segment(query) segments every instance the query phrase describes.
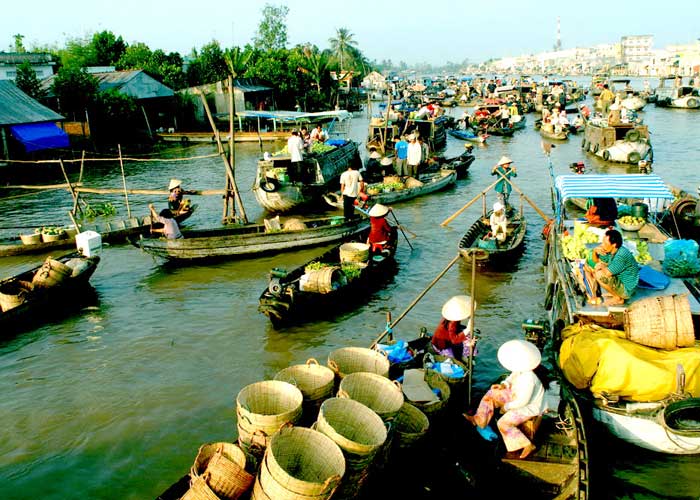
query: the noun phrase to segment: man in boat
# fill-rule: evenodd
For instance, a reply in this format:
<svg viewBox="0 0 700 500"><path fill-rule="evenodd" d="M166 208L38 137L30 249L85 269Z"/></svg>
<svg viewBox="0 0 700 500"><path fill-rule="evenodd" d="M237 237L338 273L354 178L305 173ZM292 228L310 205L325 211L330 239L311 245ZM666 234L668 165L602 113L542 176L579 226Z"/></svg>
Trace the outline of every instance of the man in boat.
<svg viewBox="0 0 700 500"><path fill-rule="evenodd" d="M182 181L179 179L171 179L168 187L169 191L168 202L168 207L175 217L192 209L189 200L183 200L184 191L181 186Z"/></svg>
<svg viewBox="0 0 700 500"><path fill-rule="evenodd" d="M491 235L498 243L502 243L506 240L507 234L507 229L508 221L505 212L505 208L503 204L497 201L493 206L493 210L489 219L491 230Z"/></svg>
<svg viewBox="0 0 700 500"><path fill-rule="evenodd" d="M407 175L415 177L418 171L418 167L421 162L422 158L423 151L421 145L416 138L415 134L411 134L408 136L409 142L407 152Z"/></svg>
<svg viewBox="0 0 700 500"><path fill-rule="evenodd" d="M310 136L310 140L312 144L317 142L324 143L328 138L327 134L322 128L322 124L318 124L311 133Z"/></svg>
<svg viewBox="0 0 700 500"><path fill-rule="evenodd" d="M291 180L294 181L300 181L303 158L304 144L302 139L298 130L293 129L287 143L287 149L290 156L291 162L288 173Z"/></svg>
<svg viewBox="0 0 700 500"><path fill-rule="evenodd" d="M442 317L431 338L431 345L434 351L439 354L460 360L469 355L471 349L475 346L471 336L471 324L472 304L471 297L464 295L458 295L451 298L442 306ZM466 327L460 322L469 319ZM476 302L473 307L476 308Z"/></svg>
<svg viewBox="0 0 700 500"><path fill-rule="evenodd" d="M622 234L615 229L610 229L605 233L602 243L592 251L591 257L595 264L594 269L585 263L584 271L591 288L591 294L588 298L590 304L596 305L604 302L607 305L619 305L632 296L639 283L639 266L633 255L623 244ZM599 285L610 297L603 301L597 294Z"/></svg>
<svg viewBox="0 0 700 500"><path fill-rule="evenodd" d="M363 190L364 185L362 176L355 166L355 162L351 162L347 169L340 177L340 188L343 199L344 218L347 220L354 218L354 207L356 199Z"/></svg>
<svg viewBox="0 0 700 500"><path fill-rule="evenodd" d="M512 189L510 183L506 180L517 176L516 168L512 166L513 161L508 156L502 156L497 165L492 170L492 175L497 175L500 179L495 186L495 190L497 194L498 201L505 207L508 208L508 199ZM501 177L502 175L505 179Z"/></svg>
<svg viewBox="0 0 700 500"><path fill-rule="evenodd" d="M505 414L498 420L497 425L508 452L522 450L518 458L524 459L537 448L517 426L543 414L546 408L545 389L544 385L535 371L540 365L541 355L536 346L528 341L518 339L505 342L498 350L498 362L512 373L501 383L493 385L483 397L474 415L463 414L466 420L484 430L493 417L497 407Z"/></svg>
<svg viewBox="0 0 700 500"><path fill-rule="evenodd" d="M400 139L395 138L394 140L396 141L394 147L396 155L395 171L398 176L404 176L408 175L407 164L408 152L408 148L409 144L404 135L400 135Z"/></svg>
<svg viewBox="0 0 700 500"><path fill-rule="evenodd" d="M387 248L390 243L395 240L396 228L389 223L386 218L387 214L391 211L391 208L380 204L375 204L368 213L370 217L370 232L367 239L367 244L369 244L371 254L380 253Z"/></svg>
<svg viewBox="0 0 700 500"><path fill-rule="evenodd" d="M177 221L174 218L174 216L170 209L165 209L161 210L160 214L156 213L153 203L148 205L151 213L152 222L153 221L160 223L164 227L152 227L150 232L161 233L168 239L179 239L184 237L180 231Z"/></svg>

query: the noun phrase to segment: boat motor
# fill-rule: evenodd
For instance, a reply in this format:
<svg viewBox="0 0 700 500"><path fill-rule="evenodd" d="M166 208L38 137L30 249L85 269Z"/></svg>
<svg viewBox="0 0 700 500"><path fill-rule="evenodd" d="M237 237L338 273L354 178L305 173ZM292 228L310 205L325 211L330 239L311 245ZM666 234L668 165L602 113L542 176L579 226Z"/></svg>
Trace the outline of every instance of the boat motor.
<svg viewBox="0 0 700 500"><path fill-rule="evenodd" d="M580 162L575 162L570 164L569 168L576 174L584 174L585 172L585 166L583 162L579 161Z"/></svg>
<svg viewBox="0 0 700 500"><path fill-rule="evenodd" d="M526 340L535 344L541 351L546 343L549 332L549 322L546 320L540 320L526 319L521 325Z"/></svg>

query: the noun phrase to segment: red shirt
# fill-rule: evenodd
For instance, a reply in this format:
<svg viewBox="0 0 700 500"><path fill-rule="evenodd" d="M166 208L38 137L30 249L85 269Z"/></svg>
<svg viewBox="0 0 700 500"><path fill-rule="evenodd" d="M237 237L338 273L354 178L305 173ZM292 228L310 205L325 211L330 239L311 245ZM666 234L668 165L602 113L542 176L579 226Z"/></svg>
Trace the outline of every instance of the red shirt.
<svg viewBox="0 0 700 500"><path fill-rule="evenodd" d="M431 343L439 350L442 350L462 343L466 339L466 335L463 333L464 328L459 321L449 321L443 318L437 327L432 337Z"/></svg>
<svg viewBox="0 0 700 500"><path fill-rule="evenodd" d="M368 239L369 243L378 243L390 240L391 234L391 226L383 215L382 217L370 217L370 231Z"/></svg>

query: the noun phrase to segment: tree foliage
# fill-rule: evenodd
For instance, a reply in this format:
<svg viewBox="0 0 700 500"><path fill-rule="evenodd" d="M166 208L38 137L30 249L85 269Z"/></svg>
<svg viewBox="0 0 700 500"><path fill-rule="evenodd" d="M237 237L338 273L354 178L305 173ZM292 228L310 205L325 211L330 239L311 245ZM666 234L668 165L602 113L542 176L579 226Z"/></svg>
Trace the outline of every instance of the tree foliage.
<svg viewBox="0 0 700 500"><path fill-rule="evenodd" d="M117 70L133 70L140 69L145 71L150 75L169 87L176 90L186 86L186 78L182 69L183 63L182 58L179 53L174 53L166 54L160 49L153 51L144 43L137 43L126 48L116 65Z"/></svg>
<svg viewBox="0 0 700 500"><path fill-rule="evenodd" d="M114 89L96 93L95 98L91 105L91 124L98 141L102 143L116 143L133 138L137 129L142 121L135 99L130 96L123 94Z"/></svg>
<svg viewBox="0 0 700 500"><path fill-rule="evenodd" d="M223 51L218 41L215 40L202 47L199 53L193 51L194 59L190 64L187 71L187 81L190 86L212 83L226 79L229 74L229 67Z"/></svg>
<svg viewBox="0 0 700 500"><path fill-rule="evenodd" d="M91 43L94 50L95 64L102 66L115 66L127 49L127 45L123 40L121 36L117 37L110 31L105 30L99 33L95 33L92 38Z"/></svg>
<svg viewBox="0 0 700 500"><path fill-rule="evenodd" d="M244 76L249 77L256 77L275 86L277 99L277 105L279 109L293 109L298 96L303 96L311 84L310 78L298 70L305 60L301 50L296 49L278 49L266 51L255 51Z"/></svg>
<svg viewBox="0 0 700 500"><path fill-rule="evenodd" d="M92 76L79 69L64 67L57 73L52 85L52 91L58 99L60 111L67 114L68 113L81 114L95 99L99 88L98 81Z"/></svg>
<svg viewBox="0 0 700 500"><path fill-rule="evenodd" d="M17 68L17 73L15 83L19 89L31 97L38 100L43 98L45 95L35 71L29 61L23 61Z"/></svg>
<svg viewBox="0 0 700 500"><path fill-rule="evenodd" d="M262 17L254 38L254 48L264 50L271 50L282 49L286 47L288 40L286 20L289 10L289 8L283 5L277 6L270 4L266 4L262 11Z"/></svg>
<svg viewBox="0 0 700 500"><path fill-rule="evenodd" d="M14 40L14 52L21 53L25 53L26 51L25 46L24 48L23 40L25 36L21 34L16 34L13 36Z"/></svg>
<svg viewBox="0 0 700 500"><path fill-rule="evenodd" d="M350 49L357 46L357 42L353 39L354 35L346 28L340 28L336 30L336 37L329 39L331 49L338 59L340 71L344 71L344 61L355 55Z"/></svg>

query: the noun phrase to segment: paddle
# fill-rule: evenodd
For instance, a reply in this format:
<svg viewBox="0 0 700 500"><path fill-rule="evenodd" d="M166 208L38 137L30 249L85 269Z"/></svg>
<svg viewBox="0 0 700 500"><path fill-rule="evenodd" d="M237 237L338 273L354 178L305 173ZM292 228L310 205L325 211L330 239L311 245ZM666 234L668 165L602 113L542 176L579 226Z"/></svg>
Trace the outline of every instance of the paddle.
<svg viewBox="0 0 700 500"><path fill-rule="evenodd" d="M529 203L538 214L547 222L551 219L541 210L541 209L510 180L502 173L498 171L495 172L504 180Z"/></svg>

